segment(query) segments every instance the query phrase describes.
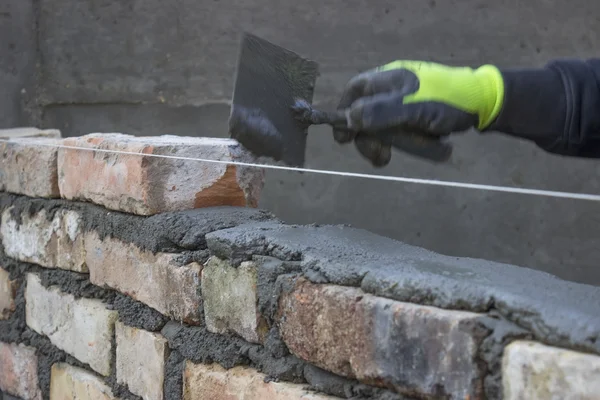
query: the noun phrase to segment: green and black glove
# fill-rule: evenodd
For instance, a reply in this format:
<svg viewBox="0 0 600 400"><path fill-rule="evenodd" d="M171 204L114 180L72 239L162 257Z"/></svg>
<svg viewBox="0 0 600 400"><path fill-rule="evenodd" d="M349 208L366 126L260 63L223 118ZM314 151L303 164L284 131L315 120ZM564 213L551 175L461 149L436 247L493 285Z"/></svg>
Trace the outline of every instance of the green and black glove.
<svg viewBox="0 0 600 400"><path fill-rule="evenodd" d="M482 130L489 126L498 115L502 107L504 95L504 85L501 73L495 66L485 65L475 69L464 67L453 67L435 63L418 61L396 61L360 74L349 81L337 108L346 112L349 129L342 130L334 129L334 137L337 142L344 143L354 141L360 153L376 166L383 166L388 164L391 158L391 146L389 140L383 139L390 134L418 136L427 141L436 140L455 132L461 132L473 128Z"/></svg>

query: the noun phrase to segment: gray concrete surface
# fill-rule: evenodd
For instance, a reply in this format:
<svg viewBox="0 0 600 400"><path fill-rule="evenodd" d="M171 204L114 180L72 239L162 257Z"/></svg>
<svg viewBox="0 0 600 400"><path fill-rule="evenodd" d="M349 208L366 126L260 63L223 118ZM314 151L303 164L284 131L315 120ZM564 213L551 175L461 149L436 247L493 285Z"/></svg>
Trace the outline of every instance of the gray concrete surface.
<svg viewBox="0 0 600 400"><path fill-rule="evenodd" d="M37 9L41 90L38 98L45 111L43 127L60 127L66 136L100 130L149 135L168 133L225 136L227 109L231 94L240 33L245 29L320 62L321 70L314 100L319 107L334 107L345 82L357 72L397 58L423 59L459 65L477 65L490 62L502 66L538 66L555 57L595 57L600 43L600 3L584 0L567 2L499 0L458 0L417 2L405 0L321 0L264 2L255 0L207 1L185 0L160 1L44 0ZM260 206L291 223L346 223L448 255L484 258L543 270L574 281L600 285L600 247L596 244L600 233L600 204L587 202L411 185L378 181L270 171ZM497 135L482 137L472 134L455 139L457 151L450 165L436 166L396 153L387 169L375 171L350 147L338 147L327 128L311 128L307 153L307 167L569 191L600 193L600 163L593 160L573 160L546 154L529 144ZM2 101L0 112L15 112L14 103ZM13 29L10 37L22 35Z"/></svg>
<svg viewBox="0 0 600 400"><path fill-rule="evenodd" d="M33 0L2 0L0 4L0 129L26 125L32 116L29 102L35 97L34 84L36 53L36 39Z"/></svg>

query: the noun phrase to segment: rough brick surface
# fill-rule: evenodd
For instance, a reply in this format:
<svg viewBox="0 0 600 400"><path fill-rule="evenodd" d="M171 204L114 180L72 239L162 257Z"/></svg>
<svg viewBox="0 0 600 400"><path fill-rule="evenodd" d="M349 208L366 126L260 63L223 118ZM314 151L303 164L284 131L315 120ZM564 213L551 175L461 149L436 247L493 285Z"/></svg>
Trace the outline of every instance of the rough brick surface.
<svg viewBox="0 0 600 400"><path fill-rule="evenodd" d="M60 130L54 129L47 129L43 130L33 127L23 127L19 128L0 129L0 139L4 139L25 138L23 137L31 138L35 137L46 138L61 138L61 134Z"/></svg>
<svg viewBox="0 0 600 400"><path fill-rule="evenodd" d="M35 197L56 198L60 197L58 184L57 163L58 147L50 147L61 143L61 139L43 138L21 138L11 139L7 142L0 142L0 191L5 191Z"/></svg>
<svg viewBox="0 0 600 400"><path fill-rule="evenodd" d="M93 299L75 299L72 295L61 292L57 287L46 288L42 286L38 276L30 273L27 277L27 284L25 296L26 302L26 322L29 327L38 333L47 336L53 344L89 366L95 371L106 376L110 374L110 367L112 351L112 339L114 332L114 325L118 315L116 311L108 310L103 302Z"/></svg>
<svg viewBox="0 0 600 400"><path fill-rule="evenodd" d="M209 331L222 334L234 332L250 342L261 343L266 335L268 328L257 307L257 269L255 264L251 262L244 262L237 268L231 266L228 261L223 261L213 256L203 268L201 282L206 326Z"/></svg>
<svg viewBox="0 0 600 400"><path fill-rule="evenodd" d="M527 341L518 341L512 343L505 348L502 370L503 382L503 398L507 400L595 400L600 399L600 356L587 354L548 346L538 343Z"/></svg>
<svg viewBox="0 0 600 400"><path fill-rule="evenodd" d="M42 397L38 382L37 368L38 364L35 348L25 346L21 344L9 344L0 342L0 390L11 395L16 396L24 400L41 400Z"/></svg>
<svg viewBox="0 0 600 400"><path fill-rule="evenodd" d="M52 400L116 400L110 388L99 378L95 375L83 369L62 363L52 365L51 371L50 398Z"/></svg>
<svg viewBox="0 0 600 400"><path fill-rule="evenodd" d="M17 282L10 280L9 272L0 267L0 319L8 319L15 310L15 303L14 301L16 293L17 287Z"/></svg>
<svg viewBox="0 0 600 400"><path fill-rule="evenodd" d="M305 385L285 383L266 382L266 376L250 368L244 367L237 367L227 370L217 364L197 364L187 361L184 373L184 400L334 400L334 397L317 394L304 389Z"/></svg>
<svg viewBox="0 0 600 400"><path fill-rule="evenodd" d="M65 139L65 145L89 148L129 152L137 154L121 154L72 149L61 149L58 156L59 186L63 198L88 200L112 209L143 215L149 215L163 212L222 205L256 207L263 185L264 173L261 169L186 160L180 160L143 156L138 154L161 155L210 159L211 160L253 162L252 157L235 140L227 139L180 137L174 136L144 137L116 134L92 134L81 137Z"/></svg>
<svg viewBox="0 0 600 400"><path fill-rule="evenodd" d="M116 356L117 382L127 385L130 391L146 400L160 400L164 399L163 388L165 373L165 364L169 351L167 341L162 335L127 326L118 322L116 326L116 341L117 345Z"/></svg>
<svg viewBox="0 0 600 400"><path fill-rule="evenodd" d="M33 263L49 268L58 268L81 272L87 272L81 226L81 217L77 212L69 210L61 210L56 212L53 218L49 219L45 210L32 215L25 213L21 215L19 221L11 215L12 207L2 213L2 225L0 229L0 236L6 254L13 258L23 261Z"/></svg>
<svg viewBox="0 0 600 400"><path fill-rule="evenodd" d="M479 326L475 321L481 315L468 312L450 311L394 301L366 294L359 289L329 285L316 285L300 279L289 293L283 295L280 302L278 318L283 339L294 354L322 368L347 377L355 378L365 383L388 387L403 393L435 396L445 392L457 398L480 398L482 391L482 371L476 360L480 331Z"/></svg>
<svg viewBox="0 0 600 400"><path fill-rule="evenodd" d="M162 253L155 254L141 250L134 245L125 243L108 237L101 240L95 232L89 232L85 237L86 260L90 273L90 281L99 286L115 289L155 309L170 318L192 324L199 324L201 315L200 280L201 265L194 263L184 266L175 266L174 261L176 254Z"/></svg>

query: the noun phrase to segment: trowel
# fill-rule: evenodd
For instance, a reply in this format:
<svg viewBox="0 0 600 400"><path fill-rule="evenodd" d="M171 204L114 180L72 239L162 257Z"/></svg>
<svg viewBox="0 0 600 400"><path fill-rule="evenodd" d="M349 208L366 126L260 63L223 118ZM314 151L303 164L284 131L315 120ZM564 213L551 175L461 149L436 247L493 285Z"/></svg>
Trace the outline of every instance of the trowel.
<svg viewBox="0 0 600 400"><path fill-rule="evenodd" d="M344 111L334 111L328 112L314 109L312 105L314 90L319 71L319 67L317 63L250 33L245 32L242 37L235 79L233 96L229 122L230 137L234 138L257 157L265 157L295 167L304 167L308 129L311 125L326 124L339 129L347 129L347 121ZM448 161L452 151L451 144L414 133L389 130L376 133L382 141L403 152L436 162Z"/></svg>

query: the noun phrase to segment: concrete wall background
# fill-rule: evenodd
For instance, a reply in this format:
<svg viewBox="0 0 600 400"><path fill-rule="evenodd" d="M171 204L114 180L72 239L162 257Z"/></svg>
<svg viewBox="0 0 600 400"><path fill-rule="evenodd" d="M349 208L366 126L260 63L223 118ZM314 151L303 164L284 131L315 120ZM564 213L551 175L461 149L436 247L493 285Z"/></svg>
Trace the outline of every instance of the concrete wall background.
<svg viewBox="0 0 600 400"><path fill-rule="evenodd" d="M320 62L322 75L317 82L315 101L320 107L334 107L345 82L355 73L396 58L424 59L459 65L476 65L489 62L502 66L538 66L555 57L597 57L600 44L600 3L583 0L557 2L550 0L457 1L357 0L258 1L254 0L119 0L5 0L0 7L0 38L0 65L0 125L26 124L60 128L67 137L101 130L146 135L165 134L227 136L226 124L240 33L245 29ZM475 257L513 263L550 272L567 279L600 285L600 245L600 204L588 202L333 177L270 171L260 206L293 223L347 223L448 255ZM557 190L600 193L600 163L592 160L577 160L548 155L527 143L493 134L483 138L473 134L454 139L457 151L451 164L438 167L396 152L389 167L377 172L359 157L352 146L339 147L325 128L311 128L307 153L307 167ZM22 87L35 92L36 108L20 96Z"/></svg>

